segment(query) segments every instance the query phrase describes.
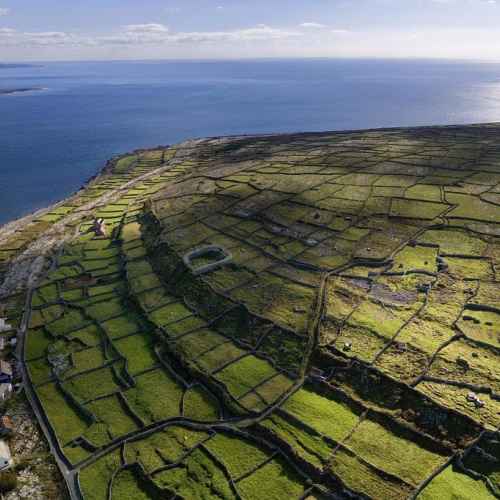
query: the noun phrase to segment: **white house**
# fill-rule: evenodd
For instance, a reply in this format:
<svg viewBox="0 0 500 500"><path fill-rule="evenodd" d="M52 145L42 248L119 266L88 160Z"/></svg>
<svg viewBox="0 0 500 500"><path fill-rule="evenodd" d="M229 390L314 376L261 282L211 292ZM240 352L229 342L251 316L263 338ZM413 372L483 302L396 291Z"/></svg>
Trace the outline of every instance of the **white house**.
<svg viewBox="0 0 500 500"><path fill-rule="evenodd" d="M12 373L12 367L10 363L4 360L0 360L0 383L10 383L12 380L13 371Z"/></svg>
<svg viewBox="0 0 500 500"><path fill-rule="evenodd" d="M9 446L4 440L0 440L0 471L8 469L13 466L13 462Z"/></svg>
<svg viewBox="0 0 500 500"><path fill-rule="evenodd" d="M3 402L9 399L12 394L13 390L13 388L12 384L7 382L8 383L0 383L0 402Z"/></svg>
<svg viewBox="0 0 500 500"><path fill-rule="evenodd" d="M0 318L0 332L9 331L13 329L12 325L8 324L4 318Z"/></svg>

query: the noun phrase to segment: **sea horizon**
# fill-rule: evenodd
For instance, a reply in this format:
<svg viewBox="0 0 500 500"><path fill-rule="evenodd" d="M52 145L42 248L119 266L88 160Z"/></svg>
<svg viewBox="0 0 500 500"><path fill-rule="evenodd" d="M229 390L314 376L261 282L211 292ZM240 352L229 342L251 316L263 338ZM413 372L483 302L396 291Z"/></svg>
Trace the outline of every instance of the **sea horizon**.
<svg viewBox="0 0 500 500"><path fill-rule="evenodd" d="M343 61L347 60L360 61L383 61L406 62L441 62L460 63L483 64L500 64L500 59L461 58L441 57L422 57L418 56L398 57L382 56L378 57L374 56L342 56L252 56L244 57L240 56L236 57L197 57L189 58L185 57L155 58L105 58L99 59L93 58L71 59L16 59L0 61L0 66L11 64L37 66L46 64L65 63L88 63L129 62L133 63L142 62L148 63L157 62L161 63L166 62L231 62L274 61L316 61L320 60L329 61Z"/></svg>

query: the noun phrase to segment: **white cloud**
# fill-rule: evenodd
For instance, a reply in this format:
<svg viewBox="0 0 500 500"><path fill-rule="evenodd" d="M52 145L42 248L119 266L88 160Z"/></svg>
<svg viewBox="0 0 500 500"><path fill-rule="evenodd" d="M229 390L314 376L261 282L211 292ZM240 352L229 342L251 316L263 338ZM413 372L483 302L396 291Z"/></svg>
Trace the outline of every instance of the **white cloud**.
<svg viewBox="0 0 500 500"><path fill-rule="evenodd" d="M8 28L0 28L0 46L5 46L36 47L53 46L68 47L87 46L96 44L91 37L79 36L70 33L53 31L49 32L20 32L14 29Z"/></svg>
<svg viewBox="0 0 500 500"><path fill-rule="evenodd" d="M101 44L108 45L132 45L163 44L169 37L170 31L166 25L155 23L149 23L145 24L124 25L119 32L113 34L95 37L91 41L97 45Z"/></svg>
<svg viewBox="0 0 500 500"><path fill-rule="evenodd" d="M0 8L0 16L5 16L9 14L10 13L10 9L8 8Z"/></svg>
<svg viewBox="0 0 500 500"><path fill-rule="evenodd" d="M296 33L260 25L254 28L251 28L231 31L213 32L203 32L181 33L175 36L174 40L181 42L206 42L229 41L235 42L242 41L259 41L283 39L299 35Z"/></svg>
<svg viewBox="0 0 500 500"><path fill-rule="evenodd" d="M36 37L40 38L53 39L65 39L69 36L71 36L64 32L27 32L23 35Z"/></svg>
<svg viewBox="0 0 500 500"><path fill-rule="evenodd" d="M320 23L314 22L304 22L300 24L300 27L305 28L309 28L322 29L328 27L325 25Z"/></svg>
<svg viewBox="0 0 500 500"><path fill-rule="evenodd" d="M364 31L361 27L349 32L349 26L337 25L329 26L325 29L310 29L279 27L262 24L240 29L185 31L176 31L158 22L120 26L111 31L101 33L53 31L17 31L11 27L0 27L0 53L5 54L12 59L59 59L166 58L172 57L193 58L258 57L264 55L272 57L426 57L483 59L500 60L497 28L459 29L445 29L441 28L385 30L377 28ZM497 7L484 8L489 11Z"/></svg>
<svg viewBox="0 0 500 500"><path fill-rule="evenodd" d="M153 23L149 23L147 24L140 24L128 25L124 26L124 31L131 33L165 33L169 31L167 27L161 24Z"/></svg>
<svg viewBox="0 0 500 500"><path fill-rule="evenodd" d="M190 44L236 43L268 41L288 39L302 36L301 33L268 26L263 24L244 29L221 31L173 32L161 24L150 23L150 24L125 25L117 32L109 35L95 36L56 31L40 32L25 32L17 31L11 28L0 28L0 46L39 47L53 46L62 47L78 47L123 46L137 47L146 46L170 46Z"/></svg>
<svg viewBox="0 0 500 500"><path fill-rule="evenodd" d="M74 46L83 45L83 39L81 40L73 35L63 32L28 32L20 34L20 40L23 45L40 46L70 46L70 45Z"/></svg>
<svg viewBox="0 0 500 500"><path fill-rule="evenodd" d="M179 32L172 32L162 25L156 25L158 28L151 28L152 25L141 25L125 26L123 32L108 36L100 37L96 38L97 43L107 44L128 45L161 44L217 42L257 41L282 39L300 35L299 33L270 27L266 25L260 24L255 27L237 30L221 31Z"/></svg>

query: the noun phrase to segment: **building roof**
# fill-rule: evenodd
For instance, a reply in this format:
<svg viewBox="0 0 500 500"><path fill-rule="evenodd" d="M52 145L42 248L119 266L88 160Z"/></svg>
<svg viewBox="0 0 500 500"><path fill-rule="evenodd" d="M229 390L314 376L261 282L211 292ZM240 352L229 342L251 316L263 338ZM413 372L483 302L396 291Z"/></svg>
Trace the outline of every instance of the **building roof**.
<svg viewBox="0 0 500 500"><path fill-rule="evenodd" d="M6 415L3 415L0 419L1 425L6 428L11 429L13 428L13 422L10 416Z"/></svg>
<svg viewBox="0 0 500 500"><path fill-rule="evenodd" d="M12 375L12 367L10 363L4 360L0 360L0 373L8 375Z"/></svg>
<svg viewBox="0 0 500 500"><path fill-rule="evenodd" d="M13 389L13 387L11 383L0 383L0 395L2 395L7 392L11 392Z"/></svg>
<svg viewBox="0 0 500 500"><path fill-rule="evenodd" d="M12 325L7 323L5 318L0 318L0 332L3 331L7 331L12 329Z"/></svg>

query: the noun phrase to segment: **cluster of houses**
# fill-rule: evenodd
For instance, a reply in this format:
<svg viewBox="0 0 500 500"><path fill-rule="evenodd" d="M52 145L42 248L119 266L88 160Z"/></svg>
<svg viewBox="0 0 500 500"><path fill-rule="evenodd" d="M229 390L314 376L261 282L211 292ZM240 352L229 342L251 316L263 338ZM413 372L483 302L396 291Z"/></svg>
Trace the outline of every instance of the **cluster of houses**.
<svg viewBox="0 0 500 500"><path fill-rule="evenodd" d="M13 428L11 419L5 415L0 417L0 472L9 469L13 466L13 462L8 441L13 434ZM11 363L4 359L0 359L0 410L14 392L14 371ZM16 347L17 339L14 333L14 327L3 318L0 317L0 357L5 358L8 350Z"/></svg>

